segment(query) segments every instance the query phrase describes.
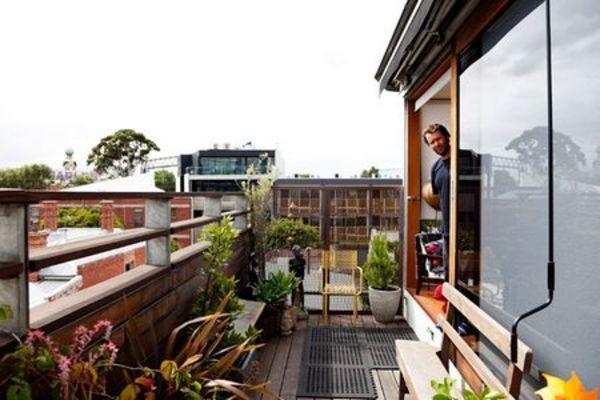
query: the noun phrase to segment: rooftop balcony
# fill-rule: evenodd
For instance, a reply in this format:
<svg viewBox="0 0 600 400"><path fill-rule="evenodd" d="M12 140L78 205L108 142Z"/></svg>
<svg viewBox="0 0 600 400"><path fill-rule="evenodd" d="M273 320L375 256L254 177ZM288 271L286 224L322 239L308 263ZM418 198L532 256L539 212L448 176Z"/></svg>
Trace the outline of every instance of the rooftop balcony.
<svg viewBox="0 0 600 400"><path fill-rule="evenodd" d="M44 330L55 342L66 343L81 325L90 326L101 320L112 321L112 340L120 349L118 362L124 365L149 365L157 367L174 344L170 338L189 317L191 308L198 296L198 288L210 284L202 268L208 263L206 253L212 243L197 241L198 230L225 217L233 218L232 225L239 233L223 271L226 276L235 276L242 288L249 280L253 236L247 220L249 211L244 197L235 197L233 211L222 212L222 193L124 193L50 192L3 190L0 194L0 284L1 288L0 305L10 311L0 323L2 329L22 336L29 330ZM324 287L355 285L355 272L337 269L347 262L320 249L308 254L307 273L304 280L308 318L294 323L296 308L292 307L274 320L271 305L245 299L246 311L233 321L236 328L254 326L264 331L259 341L265 345L239 365L245 383L267 382L268 392L262 398L305 399L332 398L396 399L406 384L412 385L410 366L419 366L418 361L405 366L397 352L402 339L425 346L427 342L443 343L439 332L414 332L405 319L393 310L391 323L379 324L370 313L369 308L361 303L357 317L351 314L354 305L343 297L323 297ZM32 276L48 277L43 272L62 264L139 244L143 249L144 261L87 287L77 287L41 304L31 305L28 290ZM61 206L71 207L81 201L102 206L101 219L111 227L100 234L34 249L29 215L34 205L44 205L52 211ZM143 226L111 233L113 201L127 200L129 206L143 200ZM191 205L193 197L204 196L204 217L174 220L173 206L184 207L184 196ZM282 251L267 259L267 273L287 270L290 254ZM0 348L2 354L13 352L16 342L10 335L2 334ZM175 251L170 248L172 237L190 235L189 245ZM359 227L329 235L353 234L352 239L368 237L368 232ZM452 355L453 362L472 362L473 354L463 349L463 353ZM128 382L111 378L109 385L110 393L118 393ZM47 208L37 211L47 226L56 224ZM266 332L275 326L286 336L266 336ZM499 390L505 390L492 380L483 382ZM508 343L508 336L502 334L500 342ZM365 263L357 257L353 265ZM366 298L366 288L358 297ZM453 327L444 337L452 337Z"/></svg>

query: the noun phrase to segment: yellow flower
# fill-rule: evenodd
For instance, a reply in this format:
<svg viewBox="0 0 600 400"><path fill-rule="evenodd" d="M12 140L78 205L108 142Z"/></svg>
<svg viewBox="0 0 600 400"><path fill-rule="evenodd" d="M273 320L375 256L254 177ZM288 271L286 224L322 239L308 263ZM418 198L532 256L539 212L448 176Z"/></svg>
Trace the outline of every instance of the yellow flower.
<svg viewBox="0 0 600 400"><path fill-rule="evenodd" d="M536 391L536 394L544 400L597 400L598 396L599 388L597 387L591 391L586 392L585 388L577 375L573 371L571 377L567 382L561 379L547 374L541 374L545 377L547 384L546 388Z"/></svg>

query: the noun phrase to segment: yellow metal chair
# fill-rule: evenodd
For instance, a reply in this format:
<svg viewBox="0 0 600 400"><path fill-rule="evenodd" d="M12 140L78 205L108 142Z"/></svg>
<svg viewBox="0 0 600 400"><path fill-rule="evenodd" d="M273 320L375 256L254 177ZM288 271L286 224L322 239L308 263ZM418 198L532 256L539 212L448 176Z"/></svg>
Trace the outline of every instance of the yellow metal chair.
<svg viewBox="0 0 600 400"><path fill-rule="evenodd" d="M333 250L329 251L325 250L322 253L322 260L321 265L322 271L321 288L323 303L323 319L327 319L330 299L330 296L353 296L353 321L356 321L358 314L358 305L359 297L363 290L362 281L363 283L363 271L358 265L358 260L357 251L351 250ZM331 272L349 274L351 277L351 283L330 283L330 276Z"/></svg>

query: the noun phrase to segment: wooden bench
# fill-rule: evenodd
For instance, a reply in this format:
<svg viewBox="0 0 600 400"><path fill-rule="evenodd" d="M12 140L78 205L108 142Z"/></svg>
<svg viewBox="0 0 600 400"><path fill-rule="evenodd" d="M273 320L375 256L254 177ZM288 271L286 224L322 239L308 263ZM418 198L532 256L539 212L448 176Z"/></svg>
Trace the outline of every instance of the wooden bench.
<svg viewBox="0 0 600 400"><path fill-rule="evenodd" d="M266 305L264 302L252 301L250 300L240 299L240 301L244 306L244 310L242 314L235 318L233 322L234 330L239 333L245 333L250 326L255 326L263 311Z"/></svg>
<svg viewBox="0 0 600 400"><path fill-rule="evenodd" d="M440 349L424 342L396 340L396 356L400 371L400 400L408 393L412 399L431 399L435 393L430 385L431 380L441 381L448 376L449 361L454 364L468 385L477 392L481 391L484 385L506 395L508 399L518 399L523 375L528 373L532 362L532 350L519 340L517 363L510 362L510 333L481 309L448 283L444 283L443 294L448 301L446 317L440 315L438 321L443 331L442 345ZM459 334L453 326L459 313L508 359L508 363L505 382L501 382L490 370L469 344Z"/></svg>

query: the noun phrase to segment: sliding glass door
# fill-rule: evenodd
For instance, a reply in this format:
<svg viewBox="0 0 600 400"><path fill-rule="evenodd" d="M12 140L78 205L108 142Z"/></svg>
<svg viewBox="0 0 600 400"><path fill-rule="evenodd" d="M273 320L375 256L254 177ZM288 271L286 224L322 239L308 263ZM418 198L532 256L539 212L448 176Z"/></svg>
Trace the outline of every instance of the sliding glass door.
<svg viewBox="0 0 600 400"><path fill-rule="evenodd" d="M457 215L457 285L493 317L509 329L515 317L544 302L547 296L546 271L549 244L548 159L548 118L549 106L545 3L538 0L518 0L460 56L460 122ZM600 267L597 262L600 245L600 48L600 2L589 0L551 0L552 45L554 123L553 140L555 195L555 255L557 271L555 301L549 308L530 318L520 327L521 338L534 350L534 364L540 370L567 378L572 370L578 372L588 387L600 383L600 358L597 351L600 346Z"/></svg>

